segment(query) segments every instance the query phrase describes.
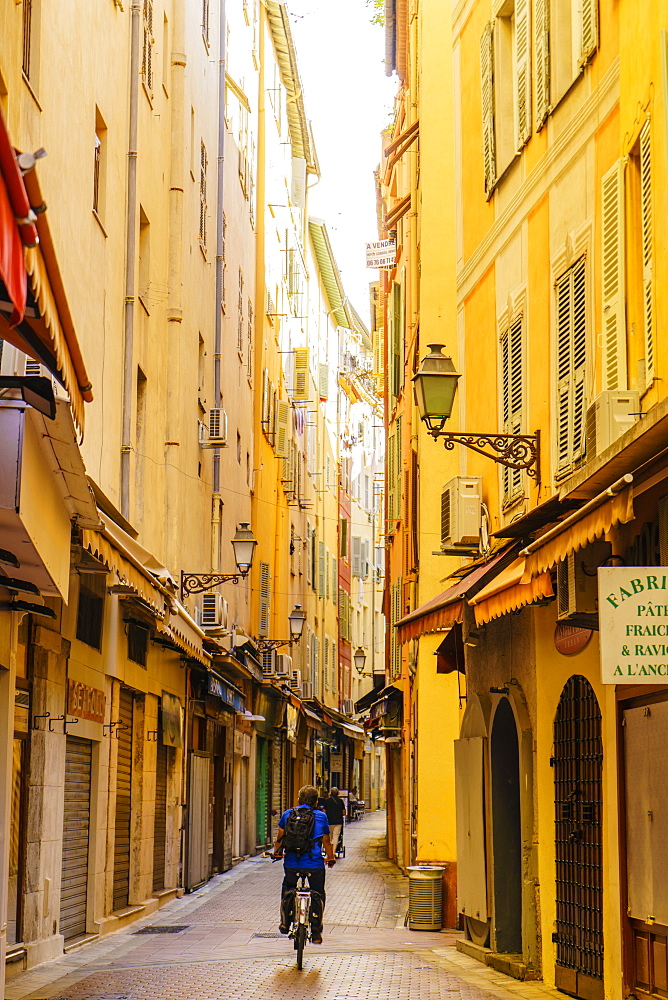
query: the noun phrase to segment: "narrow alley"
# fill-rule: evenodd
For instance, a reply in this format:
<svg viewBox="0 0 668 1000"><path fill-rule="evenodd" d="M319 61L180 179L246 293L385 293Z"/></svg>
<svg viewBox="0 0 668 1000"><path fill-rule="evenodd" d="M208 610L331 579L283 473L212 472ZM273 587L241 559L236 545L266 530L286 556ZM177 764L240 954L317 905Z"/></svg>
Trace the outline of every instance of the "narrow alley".
<svg viewBox="0 0 668 1000"><path fill-rule="evenodd" d="M408 901L407 880L384 855L385 812L378 811L346 827L346 855L328 875L324 942L321 947L307 946L302 973L296 969L292 944L277 932L277 908L282 866L256 856L212 880L200 890L175 901L126 930L72 950L58 960L8 979L6 996L8 1000L167 1000L181 997L239 1000L290 996L291 1000L337 1000L350 997L399 1000L416 997L480 1000L487 998L533 1000L558 994L537 983L520 983L502 976L455 950L456 932L410 932L404 924Z"/></svg>

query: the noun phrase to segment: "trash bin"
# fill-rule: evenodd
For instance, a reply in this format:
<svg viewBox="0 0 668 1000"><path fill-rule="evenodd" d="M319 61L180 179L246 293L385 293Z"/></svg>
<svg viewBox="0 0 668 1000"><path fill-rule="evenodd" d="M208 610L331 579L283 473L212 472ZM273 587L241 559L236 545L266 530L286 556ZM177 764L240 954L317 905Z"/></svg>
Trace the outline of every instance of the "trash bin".
<svg viewBox="0 0 668 1000"><path fill-rule="evenodd" d="M440 930L442 926L442 893L443 871L441 867L433 866L408 866L409 878L409 930Z"/></svg>

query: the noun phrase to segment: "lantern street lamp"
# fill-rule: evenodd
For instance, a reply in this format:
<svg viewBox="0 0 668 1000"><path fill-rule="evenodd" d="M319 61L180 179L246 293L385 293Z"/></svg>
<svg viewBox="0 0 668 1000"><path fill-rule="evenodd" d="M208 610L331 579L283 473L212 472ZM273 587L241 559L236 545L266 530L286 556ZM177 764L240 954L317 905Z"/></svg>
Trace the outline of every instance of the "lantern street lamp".
<svg viewBox="0 0 668 1000"><path fill-rule="evenodd" d="M286 645L292 645L301 639L306 618L306 614L301 605L296 605L288 617L290 632L290 639L276 639L265 637L254 638L253 640L259 651L276 649Z"/></svg>
<svg viewBox="0 0 668 1000"><path fill-rule="evenodd" d="M223 583L230 582L236 585L247 576L251 569L255 550L257 542L247 522L242 522L237 527L235 535L231 542L237 567L237 572L228 574L216 573L199 574L181 571L181 602L186 596L209 590Z"/></svg>
<svg viewBox="0 0 668 1000"><path fill-rule="evenodd" d="M366 659L366 651L360 646L358 646L353 655L354 664L359 674L363 676Z"/></svg>
<svg viewBox="0 0 668 1000"><path fill-rule="evenodd" d="M418 371L413 378L415 399L421 419L434 439L441 438L447 450L453 450L456 444L461 444L507 467L526 471L529 476L540 482L540 432L530 435L497 433L491 434L479 433L447 432L443 429L451 414L458 381L461 376L456 370L451 358L442 353L444 344L429 344L429 353L422 361Z"/></svg>

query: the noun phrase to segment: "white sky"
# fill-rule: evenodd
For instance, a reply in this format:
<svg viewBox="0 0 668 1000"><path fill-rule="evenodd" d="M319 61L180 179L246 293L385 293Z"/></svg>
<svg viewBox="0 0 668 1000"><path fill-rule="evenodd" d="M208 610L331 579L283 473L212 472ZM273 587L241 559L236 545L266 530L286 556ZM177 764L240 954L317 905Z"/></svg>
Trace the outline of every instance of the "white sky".
<svg viewBox="0 0 668 1000"><path fill-rule="evenodd" d="M378 278L378 271L365 267L365 243L377 240L374 179L373 173L379 163L381 146L380 132L389 122L397 85L397 76L387 79L384 67L384 29L370 23L372 10L361 0L287 0L303 89L306 114L312 125L322 178L309 194L309 214L323 219L326 223L346 293L367 326L369 322L368 284Z"/></svg>

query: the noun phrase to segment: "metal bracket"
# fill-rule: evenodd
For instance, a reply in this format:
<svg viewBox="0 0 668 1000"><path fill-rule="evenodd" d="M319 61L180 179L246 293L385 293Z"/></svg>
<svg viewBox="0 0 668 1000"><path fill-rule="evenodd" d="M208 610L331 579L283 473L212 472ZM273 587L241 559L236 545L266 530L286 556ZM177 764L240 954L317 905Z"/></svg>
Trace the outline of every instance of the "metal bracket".
<svg viewBox="0 0 668 1000"><path fill-rule="evenodd" d="M37 720L41 718L50 719L50 713L49 712L42 714L33 716L33 730L38 730L41 728L37 724ZM46 725L44 730L46 732Z"/></svg>
<svg viewBox="0 0 668 1000"><path fill-rule="evenodd" d="M456 443L460 444L509 468L525 471L540 484L540 430L533 435L505 434L482 434L458 432L443 432L436 428L430 431L434 439L441 439L446 450L453 450Z"/></svg>
<svg viewBox="0 0 668 1000"><path fill-rule="evenodd" d="M247 576L247 573L238 572L231 574L198 574L181 571L180 579L181 579L180 589L182 602L187 595L199 593L211 589L223 583L232 583L236 585Z"/></svg>
<svg viewBox="0 0 668 1000"><path fill-rule="evenodd" d="M120 720L109 723L103 725L103 736L108 736L111 738L114 734L118 740L121 731L131 728ZM108 734L105 730L109 730Z"/></svg>

